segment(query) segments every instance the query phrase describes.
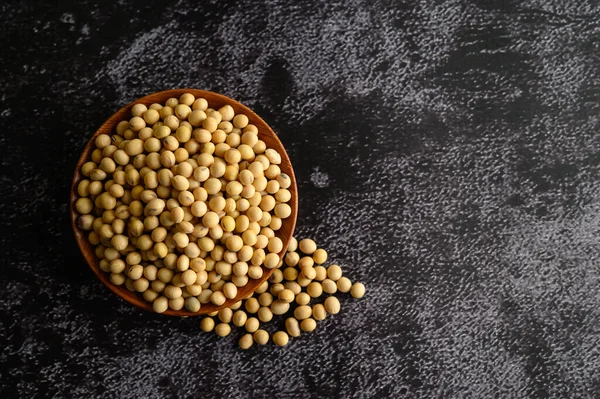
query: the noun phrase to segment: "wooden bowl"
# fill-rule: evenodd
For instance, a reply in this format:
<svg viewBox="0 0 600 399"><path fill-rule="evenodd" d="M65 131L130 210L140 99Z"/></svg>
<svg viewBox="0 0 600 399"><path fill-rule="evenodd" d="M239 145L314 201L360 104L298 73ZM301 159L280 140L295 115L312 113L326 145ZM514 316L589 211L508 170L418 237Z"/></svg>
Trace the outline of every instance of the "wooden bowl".
<svg viewBox="0 0 600 399"><path fill-rule="evenodd" d="M287 174L291 179L291 184L289 188L291 195L290 205L292 210L291 216L284 220L281 229L275 233L282 241L284 246L279 255L282 259L292 238L297 218L298 202L296 182L293 169L289 158L282 144L274 132L265 121L250 109L236 101L223 95L207 91L192 89L176 89L154 93L141 98L123 107L109 118L93 135L85 147L77 164L72 182L70 196L70 212L71 222L75 237L82 254L94 274L113 292L131 304L148 311L153 311L152 304L144 300L141 294L127 290L124 285L116 286L109 281L109 274L101 270L99 266L99 259L95 256L94 248L87 239L88 234L77 226L78 214L75 209L75 203L78 198L77 186L84 177L81 172L82 165L91 159L91 153L95 147L94 140L100 134L115 134L117 124L121 121L131 119L130 111L133 105L140 103L148 106L154 103L164 104L166 100L173 97L178 98L185 93L191 93L197 98L203 97L208 100L209 107L217 109L227 104L231 105L236 113L242 113L248 116L250 123L257 126L259 138L265 142L268 148L272 148L278 151L282 159L280 166L282 172ZM221 306L217 306L211 303L202 305L199 312L193 313L183 309L178 312L170 309L161 314L173 316L194 316L210 313L229 306L253 293L273 273L274 269L268 269L263 266L263 276L258 280L249 279L248 284L239 288L237 298L229 299Z"/></svg>

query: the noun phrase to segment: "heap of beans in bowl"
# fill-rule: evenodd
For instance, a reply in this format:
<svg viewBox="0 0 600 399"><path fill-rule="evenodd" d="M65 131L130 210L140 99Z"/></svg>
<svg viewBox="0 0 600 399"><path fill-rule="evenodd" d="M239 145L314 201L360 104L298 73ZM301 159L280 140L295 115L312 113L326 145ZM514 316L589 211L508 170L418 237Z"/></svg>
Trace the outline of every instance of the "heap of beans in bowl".
<svg viewBox="0 0 600 399"><path fill-rule="evenodd" d="M284 220L291 215L290 177L280 171L281 155L259 139L257 126L250 124L247 115L236 114L230 104L214 110L206 100L187 93L178 98L171 98L164 104L137 104L132 107L131 118L120 122L112 134L102 134L97 137L90 161L82 165L81 172L85 177L77 186L78 197L75 207L79 215L77 223L95 249L101 270L110 274L110 282L140 293L158 314L170 309L197 312L203 304L212 303L218 306L237 296L238 288L245 286L250 279L261 279L264 267L274 269L282 266L279 256L284 244L277 234ZM315 278L315 267L311 265L287 279L300 285ZM283 297L274 302L284 304L279 313L301 293L295 286L296 290L284 289ZM217 333L223 336L225 327L217 327ZM278 285L271 292L281 293ZM265 339L258 332L258 341ZM249 347L247 341L239 346Z"/></svg>

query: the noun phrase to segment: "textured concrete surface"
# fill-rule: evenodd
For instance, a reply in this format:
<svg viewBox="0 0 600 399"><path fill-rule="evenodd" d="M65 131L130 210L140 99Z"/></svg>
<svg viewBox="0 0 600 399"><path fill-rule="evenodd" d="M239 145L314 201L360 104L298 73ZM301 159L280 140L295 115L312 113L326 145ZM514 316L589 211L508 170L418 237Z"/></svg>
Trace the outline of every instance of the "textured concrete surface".
<svg viewBox="0 0 600 399"><path fill-rule="evenodd" d="M0 59L1 180L0 357L0 397L61 397L146 398L179 397L357 397L468 397L594 397L600 388L600 270L600 137L597 133L600 113L600 8L592 1L472 1L310 1L293 5L289 2L176 2L170 1L49 3L8 1L0 5L3 55ZM315 237L348 272L350 277L367 283L367 300L342 300L342 312L281 350L270 346L241 353L233 340L200 333L196 319L177 320L140 312L111 295L88 270L76 248L66 217L68 189L76 158L91 134L115 109L143 94L174 87L194 87L222 92L254 108L279 133L295 165L301 196L297 235Z"/></svg>

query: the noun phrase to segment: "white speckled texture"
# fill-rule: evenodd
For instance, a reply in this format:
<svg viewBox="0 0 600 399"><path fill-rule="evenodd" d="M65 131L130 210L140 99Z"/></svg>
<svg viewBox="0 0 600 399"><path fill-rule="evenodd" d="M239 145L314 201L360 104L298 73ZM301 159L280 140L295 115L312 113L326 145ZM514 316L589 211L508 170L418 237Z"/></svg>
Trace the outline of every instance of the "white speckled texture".
<svg viewBox="0 0 600 399"><path fill-rule="evenodd" d="M11 1L0 5L4 49L0 64L0 121L2 224L0 282L0 397L203 398L207 397L296 398L383 398L594 397L599 389L600 259L600 140L598 135L600 90L599 7L591 1L391 1L225 2L96 2L85 0L74 6ZM89 272L74 243L67 218L68 187L78 155L93 131L120 106L142 95L176 86L216 90L239 100L257 111L279 134L295 166L301 198L297 234L315 238L349 274L367 285L367 297L361 301L342 296L342 311L281 350L270 345L243 353L235 347L240 331L225 340L199 331L197 319L171 319L140 312L111 295Z"/></svg>

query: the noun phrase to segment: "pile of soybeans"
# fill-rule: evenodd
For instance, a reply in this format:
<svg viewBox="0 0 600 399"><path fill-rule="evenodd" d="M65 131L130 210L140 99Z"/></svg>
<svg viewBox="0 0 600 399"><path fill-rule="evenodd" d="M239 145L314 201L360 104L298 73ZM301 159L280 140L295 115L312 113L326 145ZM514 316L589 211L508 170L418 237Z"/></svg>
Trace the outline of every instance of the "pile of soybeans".
<svg viewBox="0 0 600 399"><path fill-rule="evenodd" d="M334 315L340 311L340 300L333 294L340 293L349 293L355 298L363 298L366 289L362 283L354 283L342 275L342 268L334 263L327 267L321 266L327 261L327 251L318 247L312 239L297 240L293 237L284 259L284 266L275 270L269 279L262 284L250 298L237 302L232 306L209 315L201 320L201 330L208 332L214 330L217 335L223 337L231 333L231 324L247 331L239 340L240 349L248 349L255 343L264 346L270 339L269 333L260 325L268 323L276 316L281 315L285 318L285 328L275 332L272 336L273 342L279 346L287 345L290 337L297 337L303 332L312 332L317 327L317 322L325 319L327 314Z"/></svg>
<svg viewBox="0 0 600 399"><path fill-rule="evenodd" d="M354 297L363 297L365 287L359 283L352 285L336 264L323 268L328 254L311 240L292 241L283 262L279 257L285 243L276 235L291 212L291 178L280 170L281 155L258 138L258 128L243 114L236 114L230 104L217 109L210 108L207 100L187 93L178 98L171 98L164 104L134 105L131 111L132 117L119 123L113 135L101 134L95 139L91 160L82 165L81 171L84 177L77 186L78 199L74 205L78 215L77 223L95 249L101 270L110 274L110 282L141 294L158 314L170 309L198 312L203 304L223 305L227 299L235 299L239 288L264 275L263 266L275 271L250 298L243 300L246 311L257 316L247 317L240 301L210 316L218 316L219 325L210 317L202 319L201 328L225 336L230 333L230 322L249 332L240 339L240 347L247 349L254 343L265 344L270 337L260 324L291 311L290 304L296 303L292 318L286 320L286 330L273 334L273 342L282 346L288 343L288 336L299 336L300 330L313 331L317 321L338 312L341 305L333 293L350 291ZM310 306L311 300L325 294L331 295L322 303Z"/></svg>

